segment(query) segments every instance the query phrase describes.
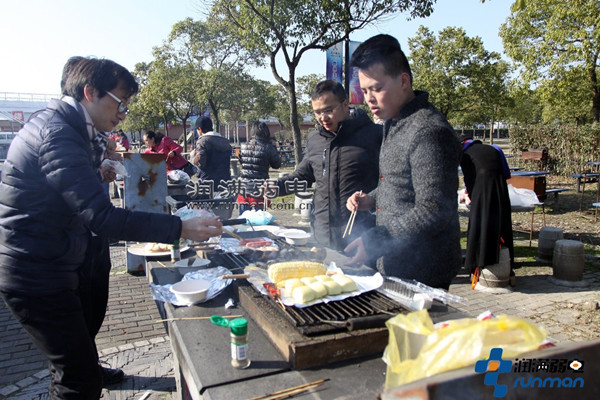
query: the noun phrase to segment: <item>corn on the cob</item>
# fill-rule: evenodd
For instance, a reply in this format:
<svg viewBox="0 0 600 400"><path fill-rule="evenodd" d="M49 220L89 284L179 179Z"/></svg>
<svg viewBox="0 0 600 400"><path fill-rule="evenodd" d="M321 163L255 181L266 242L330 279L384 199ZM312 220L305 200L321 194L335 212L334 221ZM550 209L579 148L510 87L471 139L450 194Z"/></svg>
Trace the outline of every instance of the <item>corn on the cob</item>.
<svg viewBox="0 0 600 400"><path fill-rule="evenodd" d="M274 263L268 267L268 275L270 280L275 283L288 279L295 278L312 277L318 275L324 275L327 270L326 266L321 263L308 261L290 261L286 262Z"/></svg>

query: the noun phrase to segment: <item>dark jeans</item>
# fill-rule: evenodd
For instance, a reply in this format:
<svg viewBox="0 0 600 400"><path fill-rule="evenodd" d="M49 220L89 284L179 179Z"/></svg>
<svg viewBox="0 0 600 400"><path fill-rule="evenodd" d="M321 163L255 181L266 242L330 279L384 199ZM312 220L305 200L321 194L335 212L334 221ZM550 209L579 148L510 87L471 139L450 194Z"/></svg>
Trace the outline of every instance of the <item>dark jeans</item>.
<svg viewBox="0 0 600 400"><path fill-rule="evenodd" d="M94 339L101 327L105 316L108 302L109 288L109 276L111 267L110 252L108 241L100 237L96 236L91 238L86 257L86 268L82 268L80 274L80 294L83 303L88 307L85 313L90 335Z"/></svg>
<svg viewBox="0 0 600 400"><path fill-rule="evenodd" d="M98 399L101 393L102 382L97 351L94 339L102 324L107 308L110 264L110 253L107 241L99 237L92 237L89 244L85 263L79 270L80 290L67 290L44 296L33 296L0 292L10 310L30 336L35 346L48 358L51 377L49 395L51 399Z"/></svg>
<svg viewBox="0 0 600 400"><path fill-rule="evenodd" d="M51 377L49 392L49 399L98 399L102 389L102 380L96 348L83 312L84 307L78 292L74 290L66 290L54 294L42 296L31 296L0 292L0 294L15 317L29 335L35 346L48 358Z"/></svg>

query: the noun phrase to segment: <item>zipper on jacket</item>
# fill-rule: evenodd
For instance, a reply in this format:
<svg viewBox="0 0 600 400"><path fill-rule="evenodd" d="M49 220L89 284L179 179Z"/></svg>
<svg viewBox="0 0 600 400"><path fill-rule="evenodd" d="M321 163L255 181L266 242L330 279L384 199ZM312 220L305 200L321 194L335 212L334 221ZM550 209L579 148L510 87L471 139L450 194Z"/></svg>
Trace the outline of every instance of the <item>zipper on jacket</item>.
<svg viewBox="0 0 600 400"><path fill-rule="evenodd" d="M327 149L326 147L323 151L322 164L322 174L323 178L325 176L327 171L326 166L326 157Z"/></svg>

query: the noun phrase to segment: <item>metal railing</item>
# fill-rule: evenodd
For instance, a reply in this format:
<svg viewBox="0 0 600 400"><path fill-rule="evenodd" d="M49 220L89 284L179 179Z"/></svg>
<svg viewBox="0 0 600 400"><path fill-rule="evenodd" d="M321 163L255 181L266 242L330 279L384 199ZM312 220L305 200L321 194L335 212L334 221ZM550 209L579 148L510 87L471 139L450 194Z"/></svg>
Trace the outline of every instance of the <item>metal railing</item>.
<svg viewBox="0 0 600 400"><path fill-rule="evenodd" d="M19 101L42 102L49 102L51 99L60 97L59 94L49 94L27 93L5 92L0 92L0 101Z"/></svg>

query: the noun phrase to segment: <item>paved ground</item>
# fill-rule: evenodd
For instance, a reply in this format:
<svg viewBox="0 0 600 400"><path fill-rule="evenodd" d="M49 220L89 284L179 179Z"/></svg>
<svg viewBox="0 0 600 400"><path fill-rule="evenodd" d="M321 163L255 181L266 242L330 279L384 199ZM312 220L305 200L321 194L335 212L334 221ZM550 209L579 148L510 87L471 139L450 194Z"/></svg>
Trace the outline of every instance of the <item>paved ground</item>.
<svg viewBox="0 0 600 400"><path fill-rule="evenodd" d="M122 368L128 376L125 382L105 390L102 399L140 399L147 391L151 391L148 399L174 399L175 384L169 339L163 325L154 321L160 318L149 291L147 277L131 275L125 272L125 250L122 244L111 247L113 265L110 296L107 316L97 341L102 361L113 367ZM548 265L538 264L517 270L517 285L511 290L499 290L495 293L479 290L471 290L468 276L462 272L455 280L449 292L465 297L468 301L455 307L472 315L488 310L498 314L505 313L524 318L546 328L551 341L558 343L590 340L600 337L600 326L586 319L589 313L598 313L598 302L600 298L600 272L591 269L583 274L586 287L566 287L555 284L551 279L552 270ZM48 374L45 369L45 362L5 307L4 303L0 301L0 399L47 399ZM300 223L300 217L289 210L277 213L277 222L290 226L307 227Z"/></svg>

